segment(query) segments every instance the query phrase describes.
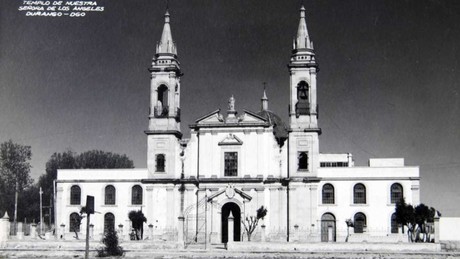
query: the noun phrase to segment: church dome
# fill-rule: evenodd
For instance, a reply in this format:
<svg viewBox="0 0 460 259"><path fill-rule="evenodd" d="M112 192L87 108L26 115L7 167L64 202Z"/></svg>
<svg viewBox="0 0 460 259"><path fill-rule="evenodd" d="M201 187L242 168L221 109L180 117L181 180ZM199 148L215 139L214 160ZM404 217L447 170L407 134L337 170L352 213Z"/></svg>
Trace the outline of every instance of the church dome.
<svg viewBox="0 0 460 259"><path fill-rule="evenodd" d="M288 132L287 128L285 124L278 115L277 115L271 111L267 110L263 110L259 112L256 114L266 119L273 127L273 133L278 143L281 147L283 146L285 141L288 137Z"/></svg>

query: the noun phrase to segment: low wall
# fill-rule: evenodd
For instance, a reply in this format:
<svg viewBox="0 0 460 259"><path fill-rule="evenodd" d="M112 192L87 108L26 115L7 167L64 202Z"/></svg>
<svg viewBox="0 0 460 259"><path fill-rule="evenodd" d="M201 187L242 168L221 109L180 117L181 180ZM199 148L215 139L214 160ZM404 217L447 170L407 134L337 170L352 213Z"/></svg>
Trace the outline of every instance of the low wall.
<svg viewBox="0 0 460 259"><path fill-rule="evenodd" d="M358 251L367 252L402 252L400 251L409 252L441 252L441 244L429 243L399 243L395 244L381 243L310 243L272 243L250 242L233 242L227 244L227 249L233 251L254 251L252 252L261 251L259 252L268 251L282 251L286 252L290 251L305 252L339 251L360 252Z"/></svg>
<svg viewBox="0 0 460 259"><path fill-rule="evenodd" d="M439 220L439 229L436 231L439 231L438 236L439 234L439 240L440 242L447 241L460 241L460 231L457 229L460 225L460 217L441 217Z"/></svg>

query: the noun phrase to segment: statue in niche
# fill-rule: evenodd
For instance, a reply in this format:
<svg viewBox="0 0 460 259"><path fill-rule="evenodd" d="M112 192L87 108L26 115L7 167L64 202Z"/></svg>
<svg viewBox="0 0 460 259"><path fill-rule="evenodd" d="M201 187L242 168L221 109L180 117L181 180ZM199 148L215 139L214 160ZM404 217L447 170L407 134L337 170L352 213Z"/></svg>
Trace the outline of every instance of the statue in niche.
<svg viewBox="0 0 460 259"><path fill-rule="evenodd" d="M230 111L234 111L235 109L235 100L233 96L234 95L232 95L229 100L228 105L229 112Z"/></svg>

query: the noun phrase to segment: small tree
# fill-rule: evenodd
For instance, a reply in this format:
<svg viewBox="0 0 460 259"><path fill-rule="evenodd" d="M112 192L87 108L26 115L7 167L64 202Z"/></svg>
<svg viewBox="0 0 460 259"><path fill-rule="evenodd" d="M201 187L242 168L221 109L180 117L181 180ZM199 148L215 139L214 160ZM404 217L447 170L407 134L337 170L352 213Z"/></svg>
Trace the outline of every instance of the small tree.
<svg viewBox="0 0 460 259"><path fill-rule="evenodd" d="M350 227L354 227L354 223L351 219L347 219L345 222L347 226L347 236L345 242L348 242L349 234L349 229Z"/></svg>
<svg viewBox="0 0 460 259"><path fill-rule="evenodd" d="M106 246L102 248L97 250L98 256L99 257L118 256L122 256L124 253L123 247L119 246L118 236L115 230L111 227L110 227L105 234L103 240L102 238L102 243Z"/></svg>
<svg viewBox="0 0 460 259"><path fill-rule="evenodd" d="M136 233L136 240L142 240L143 238L143 223L147 221L147 220L142 211L140 210L138 211L130 211L128 215L128 216L132 223L132 226Z"/></svg>
<svg viewBox="0 0 460 259"><path fill-rule="evenodd" d="M428 229L427 224L429 222L433 222L436 211L433 207L429 207L423 204L420 204L414 208L411 204L406 204L404 199L401 199L396 205L396 221L397 223L407 227L408 231L408 238L409 242L430 242L430 238ZM423 238L420 238L420 234L422 234Z"/></svg>
<svg viewBox="0 0 460 259"><path fill-rule="evenodd" d="M267 209L262 206L257 210L256 215L257 216L246 216L245 221L243 221L243 224L245 228L248 239L248 241L251 241L251 236L254 231L256 228L260 219L262 219L266 216L267 212Z"/></svg>
<svg viewBox="0 0 460 259"><path fill-rule="evenodd" d="M81 222L84 217L85 219L84 213L86 213L86 207L82 207L80 211L80 214L73 214L73 216L71 218L73 225L72 229L70 230L74 231L75 235L74 238L79 239L78 232L78 231L80 228Z"/></svg>

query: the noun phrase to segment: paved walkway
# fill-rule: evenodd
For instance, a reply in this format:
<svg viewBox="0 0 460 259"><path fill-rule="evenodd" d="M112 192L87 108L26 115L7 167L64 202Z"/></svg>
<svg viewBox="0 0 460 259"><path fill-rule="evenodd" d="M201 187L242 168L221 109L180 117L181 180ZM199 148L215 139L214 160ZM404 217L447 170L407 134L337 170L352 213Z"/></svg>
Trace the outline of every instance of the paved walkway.
<svg viewBox="0 0 460 259"><path fill-rule="evenodd" d="M205 251L204 245L191 245L184 249L177 248L174 243L162 243L140 242L124 242L120 244L126 251L124 258L237 258L241 259L250 258L298 258L321 259L411 259L449 259L460 258L460 252L420 251L413 250L409 251L381 250L377 251L353 250L344 251L337 250L342 246L339 244L329 244L330 251L315 251L314 247L323 244L309 244L313 251L300 250L288 251L275 249L282 244L277 243L271 244L273 250L263 248L268 244L263 244L251 243L250 246L244 246L239 250L234 250L230 251L225 249L224 245L209 245ZM84 258L84 242L80 241L23 241L9 242L7 247L0 250L0 258L58 258L69 259ZM96 258L96 248L102 245L98 242L91 242L91 249L90 258ZM387 248L398 244L384 244ZM366 244L361 244L362 247L366 247Z"/></svg>

